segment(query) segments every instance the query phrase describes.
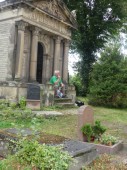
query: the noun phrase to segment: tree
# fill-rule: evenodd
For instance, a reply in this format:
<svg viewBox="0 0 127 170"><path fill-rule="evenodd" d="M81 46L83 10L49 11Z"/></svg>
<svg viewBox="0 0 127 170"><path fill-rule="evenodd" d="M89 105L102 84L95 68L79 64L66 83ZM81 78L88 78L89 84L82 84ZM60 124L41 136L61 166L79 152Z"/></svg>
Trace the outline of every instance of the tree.
<svg viewBox="0 0 127 170"><path fill-rule="evenodd" d="M73 84L75 87L76 92L76 96L82 96L83 94L82 84L80 75L79 74L79 73L76 74L70 77L70 81L69 79L70 84Z"/></svg>
<svg viewBox="0 0 127 170"><path fill-rule="evenodd" d="M124 8L126 0L92 0L64 0L70 10L76 10L76 17L78 25L78 29L77 30L73 32L73 36L72 49L80 54L81 60L80 69L80 75L82 78L82 83L84 87L84 95L88 94L89 80L90 72L92 71L93 63L96 61L97 57L96 52L98 51L104 46L105 42L107 42L108 38L118 33L119 28L122 26L123 20L125 16L125 12Z"/></svg>
<svg viewBox="0 0 127 170"><path fill-rule="evenodd" d="M119 49L118 46L109 46L111 47L107 47L103 53L102 51L101 58L95 64L93 68L93 72L91 73L90 90L90 103L94 105L112 106L115 107L127 107L127 62L126 58L121 54Z"/></svg>

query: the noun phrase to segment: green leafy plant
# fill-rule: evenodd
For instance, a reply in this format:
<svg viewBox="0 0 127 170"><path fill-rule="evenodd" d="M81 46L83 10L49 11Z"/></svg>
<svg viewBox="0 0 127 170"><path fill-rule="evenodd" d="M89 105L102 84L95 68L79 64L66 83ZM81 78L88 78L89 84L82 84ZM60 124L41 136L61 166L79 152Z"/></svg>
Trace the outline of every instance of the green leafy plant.
<svg viewBox="0 0 127 170"><path fill-rule="evenodd" d="M110 146L114 145L117 141L117 138L111 135L107 134L103 134L101 137L101 141L100 139L101 144L107 145Z"/></svg>
<svg viewBox="0 0 127 170"><path fill-rule="evenodd" d="M102 134L106 131L106 127L102 126L100 121L98 119L96 122L95 120L95 125L93 127L93 131L95 138L97 138L99 140Z"/></svg>
<svg viewBox="0 0 127 170"><path fill-rule="evenodd" d="M21 97L19 101L19 105L21 109L24 109L26 106L26 99L23 97Z"/></svg>
<svg viewBox="0 0 127 170"><path fill-rule="evenodd" d="M89 99L89 104L91 105L102 106L111 107L122 108L126 108L127 106L127 81L126 83L127 77L127 62L126 57L123 56L119 50L120 48L116 46L109 46L111 47L107 47L104 49L106 50L101 53L101 56L98 61L94 64L92 73L91 74L90 88Z"/></svg>
<svg viewBox="0 0 127 170"><path fill-rule="evenodd" d="M92 135L95 139L100 140L101 136L106 130L107 129L103 126L102 126L100 121L98 119L96 122L95 120L95 125L87 124L84 125L81 129L82 133L85 135L86 135L88 142L92 140L91 139Z"/></svg>
<svg viewBox="0 0 127 170"><path fill-rule="evenodd" d="M0 110L3 110L7 108L8 106L9 108L9 104L8 100L2 99L4 100L0 100Z"/></svg>
<svg viewBox="0 0 127 170"><path fill-rule="evenodd" d="M83 132L84 136L85 134L89 143L91 139L91 137L93 134L93 129L91 125L92 124L86 124L81 128L82 134Z"/></svg>
<svg viewBox="0 0 127 170"><path fill-rule="evenodd" d="M17 107L17 103L10 103L10 107L13 109L16 109Z"/></svg>
<svg viewBox="0 0 127 170"><path fill-rule="evenodd" d="M39 141L34 140L30 141L25 139L18 143L18 149L19 151L13 156L12 156L5 160L1 161L0 166L1 168L5 167L7 168L3 170L11 170L14 165L21 168L23 170L27 170L25 169L31 170L35 169L42 170L51 170L49 169L56 170L60 169L63 170L68 170L69 166L70 163L72 159L68 153L61 150L61 148L50 146L48 146L44 144L42 145L37 142Z"/></svg>

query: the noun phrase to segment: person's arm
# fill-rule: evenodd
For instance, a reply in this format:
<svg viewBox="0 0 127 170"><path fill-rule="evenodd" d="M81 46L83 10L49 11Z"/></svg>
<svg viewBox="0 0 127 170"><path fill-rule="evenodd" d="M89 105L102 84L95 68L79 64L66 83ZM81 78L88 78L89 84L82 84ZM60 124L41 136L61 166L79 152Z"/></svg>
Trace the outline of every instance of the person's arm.
<svg viewBox="0 0 127 170"><path fill-rule="evenodd" d="M61 77L59 75L57 81L54 82L55 85L58 85L61 79Z"/></svg>

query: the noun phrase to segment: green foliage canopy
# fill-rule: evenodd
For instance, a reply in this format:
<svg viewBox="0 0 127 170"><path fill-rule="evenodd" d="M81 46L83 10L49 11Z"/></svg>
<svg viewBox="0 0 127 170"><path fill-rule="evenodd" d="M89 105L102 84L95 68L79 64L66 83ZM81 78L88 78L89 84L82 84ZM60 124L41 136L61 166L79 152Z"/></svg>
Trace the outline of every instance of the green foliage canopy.
<svg viewBox="0 0 127 170"><path fill-rule="evenodd" d="M78 25L78 29L77 30L73 32L73 36L72 49L80 54L81 59L80 66L80 74L82 78L82 82L84 87L84 95L88 93L89 80L89 76L92 69L93 64L96 60L96 52L102 48L104 46L105 42L107 42L108 38L112 36L118 32L119 28L121 28L123 21L126 12L125 7L126 0L92 0L64 0L68 7L71 11L74 10L76 11L76 17Z"/></svg>
<svg viewBox="0 0 127 170"><path fill-rule="evenodd" d="M98 62L94 65L92 75L91 73L90 92L90 103L96 105L110 106L117 107L127 107L127 62L126 58L121 54L118 48L119 47L107 47L105 51L103 53L102 51L101 57Z"/></svg>

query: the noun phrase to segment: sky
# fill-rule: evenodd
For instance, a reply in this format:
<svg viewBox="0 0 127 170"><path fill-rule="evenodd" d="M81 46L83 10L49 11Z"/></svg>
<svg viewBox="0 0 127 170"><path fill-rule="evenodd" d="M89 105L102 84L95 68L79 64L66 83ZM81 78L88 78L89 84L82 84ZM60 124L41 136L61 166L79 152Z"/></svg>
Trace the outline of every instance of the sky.
<svg viewBox="0 0 127 170"><path fill-rule="evenodd" d="M73 64L79 60L79 58L78 54L74 53L76 54L73 54L69 53L69 62L68 67L69 75L74 75L75 73L72 67L73 67Z"/></svg>

